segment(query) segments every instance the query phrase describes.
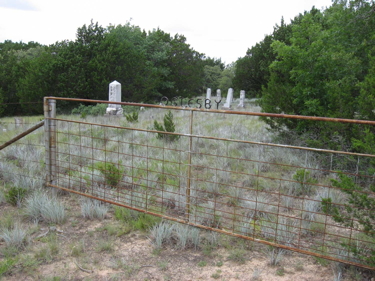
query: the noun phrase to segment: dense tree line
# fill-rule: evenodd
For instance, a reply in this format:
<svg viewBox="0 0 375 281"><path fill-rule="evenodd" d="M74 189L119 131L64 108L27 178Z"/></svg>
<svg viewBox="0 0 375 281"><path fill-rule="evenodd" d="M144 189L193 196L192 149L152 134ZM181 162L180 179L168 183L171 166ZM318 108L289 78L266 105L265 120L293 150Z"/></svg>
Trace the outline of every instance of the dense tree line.
<svg viewBox="0 0 375 281"><path fill-rule="evenodd" d="M173 36L159 29L147 32L136 26L129 24L103 27L93 21L89 25L85 25L77 29L76 41L63 41L47 46L32 42L27 43L7 41L0 43L0 101L2 113L7 115L22 114L42 114L42 107L30 106L30 102L41 102L44 96L52 96L78 98L99 99L104 100L108 99L108 84L115 79L122 84L123 101L142 102L153 102L163 96L172 97L176 96L187 97L199 95L208 87L206 83L211 83L205 75L207 67L215 69L219 67L219 79L226 67L220 60L207 57L203 54L196 51L187 44L185 36L177 34Z"/></svg>
<svg viewBox="0 0 375 281"><path fill-rule="evenodd" d="M244 89L256 96L261 97L260 101L263 112L281 113L312 116L321 116L342 118L375 120L375 6L373 1L359 0L334 0L331 6L323 11L313 8L309 11L295 17L289 24L285 24L283 20L274 29L273 34L265 36L264 40L249 49L245 57L239 59L236 64L235 77L233 81L235 87ZM367 133L374 134L374 127L364 128L359 126L302 121L283 119L265 119L271 128L280 132L295 133L308 145L338 149L355 150L359 148L358 139L364 139Z"/></svg>

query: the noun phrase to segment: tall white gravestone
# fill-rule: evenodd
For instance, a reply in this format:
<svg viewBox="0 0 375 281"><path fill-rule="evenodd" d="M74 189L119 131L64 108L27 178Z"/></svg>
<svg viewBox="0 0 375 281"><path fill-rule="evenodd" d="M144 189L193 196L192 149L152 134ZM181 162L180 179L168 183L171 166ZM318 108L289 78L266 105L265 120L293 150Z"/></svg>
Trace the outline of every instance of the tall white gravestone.
<svg viewBox="0 0 375 281"><path fill-rule="evenodd" d="M225 104L224 103L223 108L227 108L230 109L232 100L233 100L233 90L234 89L230 88L229 87L228 92Z"/></svg>
<svg viewBox="0 0 375 281"><path fill-rule="evenodd" d="M243 107L244 109L245 105L244 106L245 98L245 92L246 91L242 90L240 92L240 101L238 105L238 107Z"/></svg>
<svg viewBox="0 0 375 281"><path fill-rule="evenodd" d="M206 97L206 99L210 100L211 98L211 88L207 88Z"/></svg>
<svg viewBox="0 0 375 281"><path fill-rule="evenodd" d="M120 102L121 102L121 84L115 80L109 84L109 101ZM106 114L113 115L117 115L121 116L123 112L121 105L117 104L109 104L106 110Z"/></svg>

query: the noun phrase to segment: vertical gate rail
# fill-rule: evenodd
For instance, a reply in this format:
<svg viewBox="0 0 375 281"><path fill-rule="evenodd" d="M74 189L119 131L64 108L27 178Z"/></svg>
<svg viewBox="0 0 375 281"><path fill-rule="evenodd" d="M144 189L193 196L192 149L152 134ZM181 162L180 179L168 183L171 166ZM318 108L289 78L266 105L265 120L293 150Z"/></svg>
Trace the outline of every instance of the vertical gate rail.
<svg viewBox="0 0 375 281"><path fill-rule="evenodd" d="M346 123L375 126L375 121L330 118L224 110L211 110L108 101L46 97L44 101L45 117L46 161L48 171L47 185L94 199L190 225L258 242L279 248L354 265L374 270L374 266L352 255L343 244L353 245L364 251L375 250L375 240L366 235L356 219L352 220L353 227L346 227L335 222L332 215L322 211L322 198L332 198L332 205L344 211L348 199L342 189L332 185L330 179L337 179L341 173L355 179L355 183L364 187L364 191L357 191L373 198L375 194L367 187L375 182L375 175L366 172L375 155L286 145L229 137L225 135L203 135L195 125L207 120L206 115L213 114L225 120L230 116L243 118L241 127L253 116L300 119L316 121ZM122 125L119 117L100 117L95 122L85 122L76 118L56 118L56 104L58 100L78 102L105 103L174 110L185 125L182 133L170 133ZM157 139L161 135L178 135L180 140L173 142ZM232 127L239 126L237 118Z"/></svg>
<svg viewBox="0 0 375 281"><path fill-rule="evenodd" d="M53 119L56 118L56 100L54 99L44 98L44 106L45 128L45 136L46 156L46 160L45 158L47 172L46 177L46 185L52 185L55 183L56 173L56 121Z"/></svg>

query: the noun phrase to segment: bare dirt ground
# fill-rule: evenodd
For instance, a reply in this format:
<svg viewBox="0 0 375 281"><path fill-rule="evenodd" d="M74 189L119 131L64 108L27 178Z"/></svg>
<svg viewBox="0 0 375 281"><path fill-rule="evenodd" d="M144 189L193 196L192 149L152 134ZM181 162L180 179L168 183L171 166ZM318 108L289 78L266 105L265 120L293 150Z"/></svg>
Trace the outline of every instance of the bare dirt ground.
<svg viewBox="0 0 375 281"><path fill-rule="evenodd" d="M267 246L257 243L227 236L201 231L201 245L199 249L177 250L171 244L160 250L156 251L151 243L149 231L130 230L115 218L111 209L104 220L87 220L82 217L79 205L79 197L72 195L60 196L68 210L68 218L64 224L58 225L48 225L42 222L37 225L25 220L22 214L22 210L5 203L0 204L0 210L3 216L11 214L22 219L22 223L29 226L30 241L25 248L16 253L15 258L17 262L0 280L135 280L265 280L306 280L310 281L337 280L374 280L374 274L354 268L344 267L342 279L334 279L337 272L335 263L296 253L291 252L284 256L280 263L276 266L269 265L269 258L266 253ZM216 235L217 244L213 246L204 243L211 235ZM0 262L4 260L5 245L4 241L0 241Z"/></svg>

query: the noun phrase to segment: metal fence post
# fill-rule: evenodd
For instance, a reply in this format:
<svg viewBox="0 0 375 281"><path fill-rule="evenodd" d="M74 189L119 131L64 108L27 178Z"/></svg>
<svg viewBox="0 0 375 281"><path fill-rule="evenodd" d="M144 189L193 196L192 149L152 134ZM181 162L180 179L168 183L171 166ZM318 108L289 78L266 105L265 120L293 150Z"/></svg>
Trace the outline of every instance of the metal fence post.
<svg viewBox="0 0 375 281"><path fill-rule="evenodd" d="M56 100L51 99L45 96L44 101L44 106L45 128L45 138L46 160L45 158L47 171L46 176L46 186L49 186L55 184L56 176L56 120L51 119L56 117Z"/></svg>
<svg viewBox="0 0 375 281"><path fill-rule="evenodd" d="M187 180L186 197L186 208L185 213L186 221L189 222L190 220L190 205L191 199L190 201L191 191L190 193L191 185L191 167L192 149L192 144L193 124L193 110L191 110L190 113L190 128L189 135L190 133L189 142L188 161L188 176Z"/></svg>

